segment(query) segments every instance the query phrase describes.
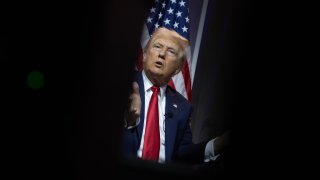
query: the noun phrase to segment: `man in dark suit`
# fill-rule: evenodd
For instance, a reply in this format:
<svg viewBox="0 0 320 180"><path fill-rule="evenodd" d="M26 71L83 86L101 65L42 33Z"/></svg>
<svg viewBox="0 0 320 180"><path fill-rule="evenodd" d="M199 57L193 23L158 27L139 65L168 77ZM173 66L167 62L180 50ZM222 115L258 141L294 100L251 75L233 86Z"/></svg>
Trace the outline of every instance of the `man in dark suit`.
<svg viewBox="0 0 320 180"><path fill-rule="evenodd" d="M167 163L173 161L182 161L195 163L199 163L214 160L219 156L220 151L225 145L227 134L216 138L208 142L197 144L192 144L192 135L190 127L190 118L192 111L192 105L179 93L168 85L171 78L175 75L180 72L186 58L186 48L188 45L188 40L181 36L176 31L163 28L158 28L154 32L146 46L143 53L143 71L139 72L133 85L133 92L130 97L130 104L125 116L125 126L123 136L123 149L125 153L147 160L153 160L162 163Z"/></svg>

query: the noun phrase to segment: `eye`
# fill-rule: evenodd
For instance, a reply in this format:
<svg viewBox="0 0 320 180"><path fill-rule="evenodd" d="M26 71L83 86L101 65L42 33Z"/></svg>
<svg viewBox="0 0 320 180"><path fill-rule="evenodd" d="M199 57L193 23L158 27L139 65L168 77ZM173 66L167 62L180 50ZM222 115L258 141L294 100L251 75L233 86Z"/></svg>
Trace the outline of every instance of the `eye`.
<svg viewBox="0 0 320 180"><path fill-rule="evenodd" d="M152 46L156 49L160 49L162 46L159 44L155 44Z"/></svg>
<svg viewBox="0 0 320 180"><path fill-rule="evenodd" d="M169 49L168 52L169 55L173 56L177 56L177 52L175 50L171 49Z"/></svg>

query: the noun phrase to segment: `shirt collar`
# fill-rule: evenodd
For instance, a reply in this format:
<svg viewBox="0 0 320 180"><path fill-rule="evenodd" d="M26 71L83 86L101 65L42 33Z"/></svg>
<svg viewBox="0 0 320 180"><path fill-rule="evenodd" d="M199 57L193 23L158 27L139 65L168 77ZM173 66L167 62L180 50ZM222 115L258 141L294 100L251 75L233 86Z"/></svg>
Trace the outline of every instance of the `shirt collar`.
<svg viewBox="0 0 320 180"><path fill-rule="evenodd" d="M153 85L151 81L150 81L146 75L144 70L143 69L142 74L144 85L144 91L147 92L150 90L151 90L151 88ZM165 86L161 86L160 89L160 96L161 98L164 93L167 87L167 85L163 85Z"/></svg>

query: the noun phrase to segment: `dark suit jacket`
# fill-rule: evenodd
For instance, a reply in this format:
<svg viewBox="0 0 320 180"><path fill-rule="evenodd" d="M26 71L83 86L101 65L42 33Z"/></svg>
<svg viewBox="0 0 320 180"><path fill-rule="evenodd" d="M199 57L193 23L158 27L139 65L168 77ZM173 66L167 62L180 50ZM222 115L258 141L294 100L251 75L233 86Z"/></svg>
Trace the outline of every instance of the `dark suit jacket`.
<svg viewBox="0 0 320 180"><path fill-rule="evenodd" d="M189 123L192 110L192 105L179 93L175 90L168 86L167 86L165 94L166 96L166 102L165 113L170 115L165 120L165 159L166 163L173 160L189 162L195 163L199 162L203 162L204 158L204 152L205 146L207 142L196 144L192 144L192 135ZM144 120L145 99L144 98L144 86L142 74L140 71L137 75L136 80L138 84L141 98L141 105L140 122L138 126L132 129L128 129L124 128L123 137L122 148L124 153L128 154L132 154L133 156L137 156L137 151L139 148L142 135Z"/></svg>

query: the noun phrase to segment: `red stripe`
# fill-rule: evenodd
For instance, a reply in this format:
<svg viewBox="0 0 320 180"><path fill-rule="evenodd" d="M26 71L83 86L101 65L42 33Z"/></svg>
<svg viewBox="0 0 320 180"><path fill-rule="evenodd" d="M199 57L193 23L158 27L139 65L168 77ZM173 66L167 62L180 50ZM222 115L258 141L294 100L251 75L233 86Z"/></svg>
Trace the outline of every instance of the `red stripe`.
<svg viewBox="0 0 320 180"><path fill-rule="evenodd" d="M191 102L192 98L191 86L191 82L189 68L187 60L186 59L182 70L182 74L184 79L185 87L187 95L189 101Z"/></svg>
<svg viewBox="0 0 320 180"><path fill-rule="evenodd" d="M171 78L168 84L171 88L176 89L174 83L172 79Z"/></svg>
<svg viewBox="0 0 320 180"><path fill-rule="evenodd" d="M136 62L137 71L138 69L139 71L143 69L143 61L142 63L143 59L143 51L144 50L140 49L139 56Z"/></svg>

